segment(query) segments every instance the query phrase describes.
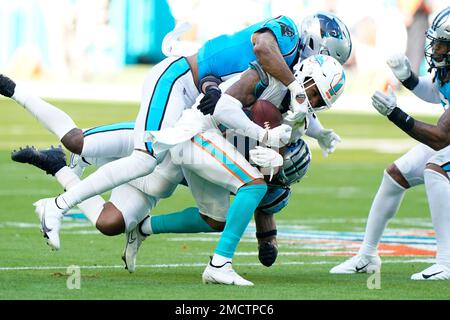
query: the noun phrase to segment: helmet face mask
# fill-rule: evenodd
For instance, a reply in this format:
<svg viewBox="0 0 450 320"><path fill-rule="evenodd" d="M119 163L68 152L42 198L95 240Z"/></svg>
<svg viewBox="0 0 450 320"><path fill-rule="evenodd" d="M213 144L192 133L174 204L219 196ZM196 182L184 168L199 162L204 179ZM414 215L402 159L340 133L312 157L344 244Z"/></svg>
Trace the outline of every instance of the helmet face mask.
<svg viewBox="0 0 450 320"><path fill-rule="evenodd" d="M428 63L430 67L430 69L435 68L445 68L450 67L450 6L439 13L434 20L431 26L427 31L427 39L429 42L425 48L425 56Z"/></svg>
<svg viewBox="0 0 450 320"><path fill-rule="evenodd" d="M333 14L325 12L320 12L314 15L306 17L299 26L300 36L300 47L302 60L314 54L322 54L331 56L343 64L347 61L350 56L352 48L352 44L350 34L345 24Z"/></svg>
<svg viewBox="0 0 450 320"><path fill-rule="evenodd" d="M298 103L306 103L310 114L331 108L334 103L342 93L345 86L345 73L340 63L335 59L329 56L323 55L314 55L301 62L294 66L294 75L298 82L303 86L305 93L304 95L305 101Z"/></svg>
<svg viewBox="0 0 450 320"><path fill-rule="evenodd" d="M305 96L307 103L308 109L310 113L318 112L329 108L331 107L325 101L324 95L322 91L317 85L312 77L305 77L303 84L302 84L305 90Z"/></svg>

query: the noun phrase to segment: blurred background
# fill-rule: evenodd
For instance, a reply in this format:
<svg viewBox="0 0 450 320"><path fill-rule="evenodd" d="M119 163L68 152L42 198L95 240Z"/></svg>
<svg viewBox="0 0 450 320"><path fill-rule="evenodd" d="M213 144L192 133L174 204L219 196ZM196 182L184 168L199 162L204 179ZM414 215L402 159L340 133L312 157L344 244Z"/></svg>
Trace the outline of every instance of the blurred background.
<svg viewBox="0 0 450 320"><path fill-rule="evenodd" d="M425 42L425 31L436 13L448 5L448 0L378 0L369 2L356 0L186 0L0 0L0 71L19 81L30 82L37 94L49 98L94 99L121 101L139 101L140 87L146 73L151 66L164 58L161 48L163 37L179 23L190 22L191 28L182 35L179 47L174 48L174 52L181 55L192 53L206 40L224 33L231 33L263 19L283 14L299 22L306 16L320 10L332 11L346 23L351 32L353 43L353 53L346 65L348 83L345 96L339 101L338 108L363 111L372 111L366 103L361 103L362 99L367 102L374 90L386 88L388 84L401 89L385 63L387 56L397 52L405 52L410 59L414 70L421 75L427 73L427 66L423 54ZM415 100L416 111L423 111L423 103ZM440 112L439 108L435 111L425 107L427 112ZM409 96L402 89L399 94Z"/></svg>

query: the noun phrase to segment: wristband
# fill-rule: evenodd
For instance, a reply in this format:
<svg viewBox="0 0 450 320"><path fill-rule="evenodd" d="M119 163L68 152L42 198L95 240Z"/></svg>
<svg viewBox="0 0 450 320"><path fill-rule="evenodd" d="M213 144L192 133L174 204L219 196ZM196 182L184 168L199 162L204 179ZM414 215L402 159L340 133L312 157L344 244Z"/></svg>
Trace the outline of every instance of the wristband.
<svg viewBox="0 0 450 320"><path fill-rule="evenodd" d="M419 80L416 74L413 73L415 72L411 72L411 75L406 79L401 81L401 82L407 89L412 90L418 85L419 81Z"/></svg>
<svg viewBox="0 0 450 320"><path fill-rule="evenodd" d="M409 132L414 126L415 120L409 115L399 108L395 107L391 113L387 116L390 121L391 121L401 129L406 132Z"/></svg>
<svg viewBox="0 0 450 320"><path fill-rule="evenodd" d="M264 232L256 232L256 237L257 239L261 239L266 238L272 236L276 236L277 234L277 229L275 229L270 231Z"/></svg>

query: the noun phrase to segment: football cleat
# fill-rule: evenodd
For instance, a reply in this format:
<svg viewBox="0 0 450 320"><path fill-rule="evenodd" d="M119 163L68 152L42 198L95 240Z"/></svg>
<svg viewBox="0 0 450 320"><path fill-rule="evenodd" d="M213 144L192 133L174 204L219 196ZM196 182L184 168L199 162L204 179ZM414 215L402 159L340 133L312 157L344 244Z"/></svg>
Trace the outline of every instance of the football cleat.
<svg viewBox="0 0 450 320"><path fill-rule="evenodd" d="M374 256L362 255L357 255L334 267L330 271L331 274L343 274L366 273L371 273L380 272L381 266L381 260L378 255Z"/></svg>
<svg viewBox="0 0 450 320"><path fill-rule="evenodd" d="M46 239L47 244L54 250L59 250L60 246L60 241L59 234L62 222L64 210L60 209L56 204L56 198L46 198L38 201L34 203L35 209L41 224L41 231Z"/></svg>
<svg viewBox="0 0 450 320"><path fill-rule="evenodd" d="M223 284L227 285L248 286L253 286L253 283L243 278L234 271L232 267L232 263L230 260L221 266L216 266L212 265L211 260L206 267L202 275L202 279L204 284Z"/></svg>
<svg viewBox="0 0 450 320"><path fill-rule="evenodd" d="M142 243L147 237L140 232L139 228L141 227L139 223L135 228L126 234L126 241L124 251L122 256L122 260L123 260L125 264L125 268L131 273L135 272L136 266L136 257L139 249Z"/></svg>
<svg viewBox="0 0 450 320"><path fill-rule="evenodd" d="M16 85L14 81L13 81L9 78L1 74L0 75L0 94L6 97L11 98L14 94Z"/></svg>
<svg viewBox="0 0 450 320"><path fill-rule="evenodd" d="M30 147L28 146L24 148L19 148L19 150L14 150L11 155L11 159L16 162L30 164L44 171L48 174L54 175L62 168L66 166L66 161L65 154L61 146L59 146L56 148L52 146L49 149L39 150L32 146Z"/></svg>
<svg viewBox="0 0 450 320"><path fill-rule="evenodd" d="M414 274L411 276L411 280L450 280L450 268L440 264L434 264L421 272Z"/></svg>

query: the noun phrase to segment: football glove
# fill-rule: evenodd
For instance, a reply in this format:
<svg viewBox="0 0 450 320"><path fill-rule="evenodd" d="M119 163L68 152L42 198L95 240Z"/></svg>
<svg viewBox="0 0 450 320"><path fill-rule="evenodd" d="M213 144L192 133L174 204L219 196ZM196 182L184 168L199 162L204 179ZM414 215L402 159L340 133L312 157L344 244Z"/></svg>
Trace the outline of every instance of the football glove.
<svg viewBox="0 0 450 320"><path fill-rule="evenodd" d="M322 129L319 133L317 140L322 151L324 157L325 157L329 156L327 155L334 152L336 148L337 143L341 142L342 141L339 135L338 135L331 129Z"/></svg>
<svg viewBox="0 0 450 320"><path fill-rule="evenodd" d="M281 124L281 125L272 129L266 131L266 134L267 138L268 139L261 141L267 145L267 146L280 148L289 143L292 131L292 127L286 124Z"/></svg>
<svg viewBox="0 0 450 320"><path fill-rule="evenodd" d="M395 76L399 81L403 81L407 79L411 76L411 66L408 58L403 54L399 53L393 55L388 58L387 63L388 65L391 69Z"/></svg>
<svg viewBox="0 0 450 320"><path fill-rule="evenodd" d="M272 149L259 146L254 147L256 148L249 151L251 161L260 167L265 168L270 168L270 177L269 181L271 181L273 177L275 170L283 165L283 157L279 153Z"/></svg>
<svg viewBox="0 0 450 320"><path fill-rule="evenodd" d="M295 81L288 85L291 97L290 102L290 109L285 119L291 122L301 121L305 118L308 113L308 108L307 103L306 94L303 87L299 82ZM297 98L303 98L303 103L298 102Z"/></svg>
<svg viewBox="0 0 450 320"><path fill-rule="evenodd" d="M397 106L397 100L391 86L389 86L388 89L388 93L387 95L379 91L376 91L372 97L372 104L375 109L381 114L384 116L389 116L392 112Z"/></svg>
<svg viewBox="0 0 450 320"><path fill-rule="evenodd" d="M206 92L203 98L201 99L199 104L197 108L201 111L204 115L213 114L217 103L221 96L221 92L220 88L210 85L206 90Z"/></svg>

